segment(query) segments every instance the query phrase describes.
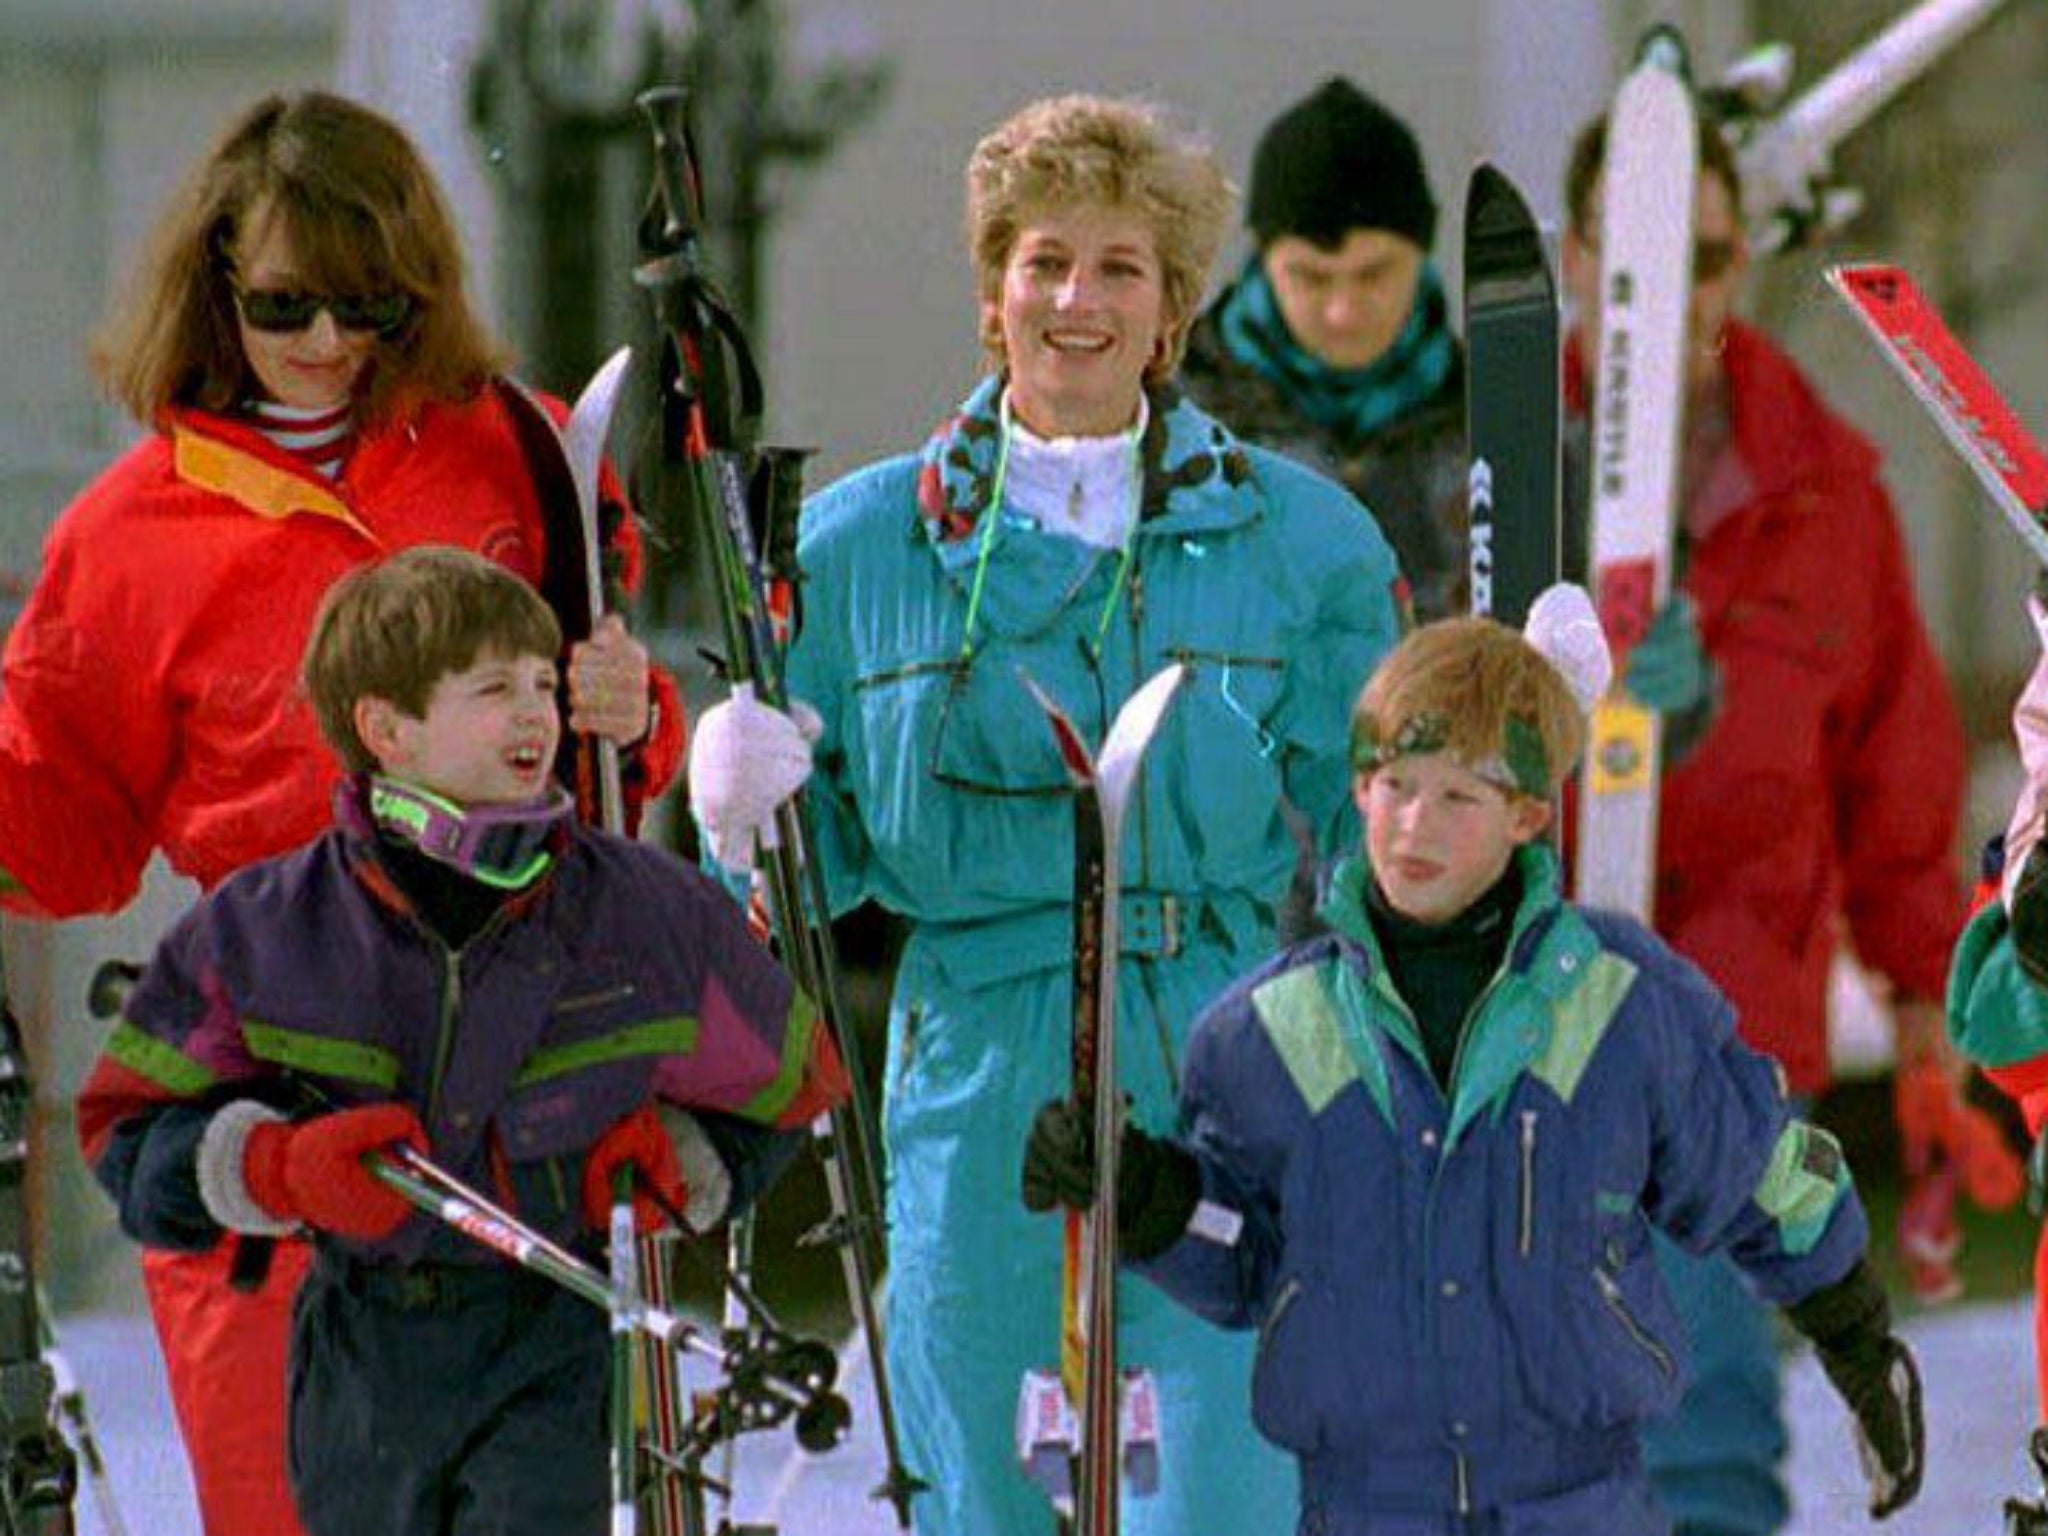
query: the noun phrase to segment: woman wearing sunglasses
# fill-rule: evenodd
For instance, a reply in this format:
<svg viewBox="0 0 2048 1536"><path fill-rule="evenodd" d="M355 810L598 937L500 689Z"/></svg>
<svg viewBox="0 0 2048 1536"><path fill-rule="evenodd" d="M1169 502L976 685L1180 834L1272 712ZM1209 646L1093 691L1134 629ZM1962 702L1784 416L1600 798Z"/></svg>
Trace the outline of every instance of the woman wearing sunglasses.
<svg viewBox="0 0 2048 1536"><path fill-rule="evenodd" d="M1181 1048L1198 1008L1273 947L1275 911L1295 864L1283 794L1312 822L1326 851L1348 837L1347 701L1396 636L1395 563L1371 520L1337 484L1237 439L1181 397L1171 381L1223 229L1230 189L1210 150L1181 139L1152 107L1076 96L1029 106L982 139L968 166L968 231L988 373L917 451L870 467L815 497L802 522L807 616L790 658L789 688L819 714L813 802L836 901L874 900L909 920L893 1001L885 1114L891 1248L887 1334L910 1465L934 1484L918 1501L921 1536L980 1536L1048 1528L1048 1504L1019 1467L1012 1435L1022 1372L1058 1362L1058 1231L1017 1207L1018 1149L1037 1105L1067 1084L1072 928L1072 798L1047 724L1019 674L1051 693L1093 743L1144 679L1174 660L1192 670L1148 757L1123 856L1120 1068L1139 1124L1172 1127ZM1161 1392L1161 1490L1126 1511L1132 1533L1262 1531L1292 1526L1293 1471L1255 1439L1244 1411L1252 1341L1208 1328L1135 1283L1123 1292L1122 1358L1152 1370ZM774 785L799 776L812 751L787 716L737 701L706 713L691 764L693 808L723 856L747 857Z"/></svg>
<svg viewBox="0 0 2048 1536"><path fill-rule="evenodd" d="M338 769L294 680L315 607L337 577L398 547L429 542L469 546L536 581L548 546L542 507L497 379L501 356L468 305L457 234L432 176L405 135L381 116L331 94L266 97L237 118L172 201L93 358L102 382L149 430L62 513L49 538L39 583L7 643L0 706L0 863L11 908L53 916L115 910L130 899L153 852L209 888L246 863L300 844L324 826ZM233 1240L210 1252L145 1254L144 1273L209 1536L287 1536L298 1529L284 1470L285 1335L304 1245L288 1241L270 1255ZM680 714L642 648L611 620L569 659L571 725L630 746L628 781L642 792L671 776L680 750ZM638 556L630 517L615 516L614 553L629 572Z"/></svg>

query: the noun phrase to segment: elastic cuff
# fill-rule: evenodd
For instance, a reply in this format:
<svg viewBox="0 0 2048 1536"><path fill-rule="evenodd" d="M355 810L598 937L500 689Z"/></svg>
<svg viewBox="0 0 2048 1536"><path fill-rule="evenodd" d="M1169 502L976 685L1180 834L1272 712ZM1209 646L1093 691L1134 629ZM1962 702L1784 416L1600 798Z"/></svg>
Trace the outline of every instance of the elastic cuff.
<svg viewBox="0 0 2048 1536"><path fill-rule="evenodd" d="M1840 1279L1785 1309L1787 1317L1797 1331L1824 1350L1859 1336L1888 1333L1890 1326L1890 1310L1887 1295L1867 1259L1860 1256L1851 1270Z"/></svg>
<svg viewBox="0 0 2048 1536"><path fill-rule="evenodd" d="M665 1103L659 1107L659 1119L674 1148L679 1172L688 1194L684 1215L694 1233L704 1233L719 1224L730 1205L732 1186L731 1173L695 1115Z"/></svg>
<svg viewBox="0 0 2048 1536"><path fill-rule="evenodd" d="M207 1123L196 1151L195 1170L200 1198L210 1216L226 1229L258 1236L286 1236L298 1230L298 1223L273 1216L250 1193L243 1170L248 1139L260 1125L284 1122L285 1116L268 1106L252 1100L236 1100L222 1107Z"/></svg>

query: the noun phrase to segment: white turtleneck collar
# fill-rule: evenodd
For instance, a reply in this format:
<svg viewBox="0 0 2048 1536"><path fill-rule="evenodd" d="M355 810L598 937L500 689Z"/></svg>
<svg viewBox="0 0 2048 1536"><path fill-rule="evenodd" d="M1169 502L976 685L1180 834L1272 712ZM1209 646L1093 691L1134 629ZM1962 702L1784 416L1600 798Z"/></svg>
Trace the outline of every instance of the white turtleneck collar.
<svg viewBox="0 0 2048 1536"><path fill-rule="evenodd" d="M1121 548L1135 520L1140 494L1139 444L1149 421L1149 401L1141 392L1138 418L1131 428L1110 436L1041 438L1012 413L1007 390L1000 409L1009 440L1004 499L1015 509L1033 517L1045 531L1063 534L1100 548Z"/></svg>

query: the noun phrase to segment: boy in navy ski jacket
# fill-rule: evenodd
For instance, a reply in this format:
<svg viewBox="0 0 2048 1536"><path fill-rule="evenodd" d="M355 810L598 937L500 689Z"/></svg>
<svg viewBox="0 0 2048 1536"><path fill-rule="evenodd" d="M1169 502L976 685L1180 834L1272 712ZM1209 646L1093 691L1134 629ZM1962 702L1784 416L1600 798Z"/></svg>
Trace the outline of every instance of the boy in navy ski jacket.
<svg viewBox="0 0 2048 1536"><path fill-rule="evenodd" d="M1652 1225L1698 1253L1724 1248L1818 1349L1825 1371L1853 1410L1878 1518L1910 1501L1920 1482L1923 1444L1918 1376L1864 1255L1867 1225L1836 1142L1790 1115L1779 1074L1736 1036L1731 1009L1700 973L1634 920L1565 903L1544 830L1612 665L1583 593L1562 587L1538 602L1528 639L1488 620L1450 620L1416 631L1380 667L1353 714L1354 794L1367 827L1363 857L1340 864L1322 912L1332 931L1287 949L1213 1003L1196 1027L1181 1082L1182 1140L1125 1129L1118 1191L1122 1255L1182 1303L1223 1327L1260 1329L1251 1408L1260 1431L1300 1459L1303 1536L1648 1536L1670 1530L1641 1470L1637 1426L1675 1403L1687 1364L1648 1243ZM1072 1104L1045 1105L1025 1147L1024 1202L1036 1210L1093 1199L1090 1135Z"/></svg>
<svg viewBox="0 0 2048 1536"><path fill-rule="evenodd" d="M332 588L315 623L303 675L324 732L354 774L336 793L336 826L300 850L247 867L198 904L166 936L82 1092L78 1118L87 1156L133 1238L162 1248L207 1248L225 1229L260 1235L312 1229L317 1258L297 1301L291 1356L290 1469L300 1516L312 1536L597 1533L607 1522L608 1321L602 1311L414 1210L365 1168L365 1154L407 1141L565 1247L600 1254L615 1169L637 1169L643 1223L661 1219L649 1185L700 1230L757 1189L808 1123L847 1088L831 1039L724 892L665 852L579 825L552 775L559 736L556 621L536 593L503 567L453 547L419 546L351 574Z"/></svg>

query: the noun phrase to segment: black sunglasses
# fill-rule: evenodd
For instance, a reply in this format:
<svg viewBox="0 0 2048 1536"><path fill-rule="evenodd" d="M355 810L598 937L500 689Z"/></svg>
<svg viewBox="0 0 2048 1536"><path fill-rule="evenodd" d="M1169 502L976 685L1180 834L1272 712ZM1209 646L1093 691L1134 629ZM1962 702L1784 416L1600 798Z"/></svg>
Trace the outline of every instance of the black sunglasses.
<svg viewBox="0 0 2048 1536"><path fill-rule="evenodd" d="M371 332L385 340L393 339L412 317L415 305L412 295L401 290L371 295L333 295L276 289L234 287L234 293L242 318L254 330L273 333L293 333L310 326L319 312L326 309L340 329L357 332Z"/></svg>

